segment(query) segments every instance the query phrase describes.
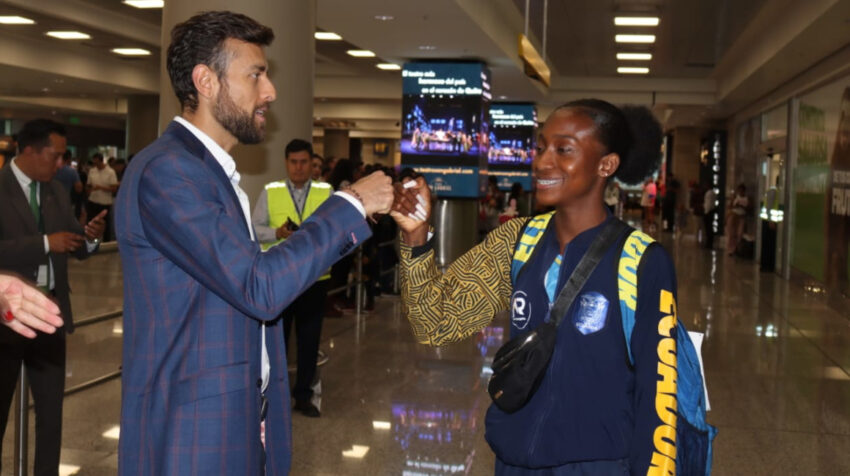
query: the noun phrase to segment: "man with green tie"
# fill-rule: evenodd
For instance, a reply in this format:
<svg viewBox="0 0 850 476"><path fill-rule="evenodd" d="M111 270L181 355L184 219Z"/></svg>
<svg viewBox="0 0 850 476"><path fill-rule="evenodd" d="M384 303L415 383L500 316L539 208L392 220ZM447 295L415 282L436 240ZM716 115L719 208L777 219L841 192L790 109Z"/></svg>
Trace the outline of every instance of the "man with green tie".
<svg viewBox="0 0 850 476"><path fill-rule="evenodd" d="M68 254L83 259L96 250L105 227L104 212L97 215L83 228L75 218L67 191L54 177L66 148L67 141L64 126L47 119L36 119L26 123L18 134L18 153L9 166L0 170L0 202L8 205L0 208L0 271L15 273L35 283L43 292L57 301L66 326L52 334L39 333L34 339L28 339L14 332L7 326L0 326L0 442L4 431L21 364L25 364L36 413L35 475L57 474L61 444L62 401L64 391L66 334L73 331L67 270Z"/></svg>

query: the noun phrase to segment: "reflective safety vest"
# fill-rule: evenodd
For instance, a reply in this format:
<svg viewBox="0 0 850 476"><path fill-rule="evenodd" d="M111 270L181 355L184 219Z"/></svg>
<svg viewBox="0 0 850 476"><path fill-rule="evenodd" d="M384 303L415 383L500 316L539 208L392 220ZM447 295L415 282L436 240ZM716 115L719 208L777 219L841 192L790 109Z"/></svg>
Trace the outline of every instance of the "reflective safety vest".
<svg viewBox="0 0 850 476"><path fill-rule="evenodd" d="M269 215L269 227L276 230L289 219L300 227L305 220L332 194L333 190L329 184L321 182L311 181L302 212L300 216L285 181L277 181L266 185L268 211ZM261 243L261 247L264 251L285 240L281 239L273 242ZM320 277L319 280L330 279L329 272Z"/></svg>

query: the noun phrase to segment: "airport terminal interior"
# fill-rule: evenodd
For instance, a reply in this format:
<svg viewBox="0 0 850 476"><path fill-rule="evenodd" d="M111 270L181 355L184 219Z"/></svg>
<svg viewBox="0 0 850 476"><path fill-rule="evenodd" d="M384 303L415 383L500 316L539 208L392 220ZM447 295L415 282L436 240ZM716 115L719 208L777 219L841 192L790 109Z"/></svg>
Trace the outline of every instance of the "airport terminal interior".
<svg viewBox="0 0 850 476"><path fill-rule="evenodd" d="M424 173L436 193L434 224L439 266L446 265L476 243L495 221L529 214L534 207L531 165L538 128L559 104L586 97L649 107L665 133L659 169L652 176L659 204L641 204L648 184L622 185L611 204L615 214L660 241L675 262L678 287L678 318L689 330L705 333L701 350L710 409L706 419L720 431L714 442L714 475L850 475L850 33L850 0L308 0L264 1L0 0L0 151L5 167L15 155L14 134L29 120L46 117L65 125L74 167L81 171L98 152L120 169L159 134L179 111L163 64L172 26L202 10L232 9L274 28L276 39L266 51L278 99L271 105L265 143L231 150L253 209L264 184L286 178L282 150L294 137L308 140L328 168L332 158L397 170L410 166ZM416 343L399 297L396 232L373 248L356 250L348 301L339 292L329 299L322 329L313 401L321 417L292 412L292 475L493 475L495 458L484 436L492 358L511 335L508 311L496 315L491 325L465 341L435 348ZM121 397L123 274L117 243L107 242L87 261L68 260L76 331L68 336L60 475L116 475ZM28 473L17 473L15 404L2 440L0 475L31 474L35 448L35 415L26 411ZM515 181L529 193L514 209L505 197ZM702 217L709 193L717 208L709 220ZM736 196L742 185L748 204L738 207ZM290 378L295 378L294 349L289 349ZM450 177L441 167L472 171Z"/></svg>

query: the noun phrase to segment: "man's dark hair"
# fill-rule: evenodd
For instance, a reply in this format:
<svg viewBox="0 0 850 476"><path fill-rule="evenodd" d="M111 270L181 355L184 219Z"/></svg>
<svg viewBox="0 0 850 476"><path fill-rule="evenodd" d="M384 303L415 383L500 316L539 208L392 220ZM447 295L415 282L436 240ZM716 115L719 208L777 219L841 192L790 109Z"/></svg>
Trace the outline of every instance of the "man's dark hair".
<svg viewBox="0 0 850 476"><path fill-rule="evenodd" d="M104 157L103 154L98 152L92 155L92 160L96 160L103 161Z"/></svg>
<svg viewBox="0 0 850 476"><path fill-rule="evenodd" d="M297 152L306 151L310 154L312 161L313 151L311 143L301 139L293 139L286 145L285 150L285 158L289 158L290 154Z"/></svg>
<svg viewBox="0 0 850 476"><path fill-rule="evenodd" d="M230 60L230 56L224 45L227 39L235 39L262 46L268 46L274 38L273 30L244 15L227 11L209 11L197 14L186 21L175 26L171 33L172 39L167 51L167 69L176 95L182 107L194 111L198 105L197 91L192 80L192 71L197 64L204 64L208 66L221 78L225 72Z"/></svg>
<svg viewBox="0 0 850 476"><path fill-rule="evenodd" d="M25 123L22 128L17 134L18 151L22 152L27 146L31 146L35 149L39 151L50 144L49 138L50 134L56 134L66 138L66 131L63 125L48 119L35 119Z"/></svg>

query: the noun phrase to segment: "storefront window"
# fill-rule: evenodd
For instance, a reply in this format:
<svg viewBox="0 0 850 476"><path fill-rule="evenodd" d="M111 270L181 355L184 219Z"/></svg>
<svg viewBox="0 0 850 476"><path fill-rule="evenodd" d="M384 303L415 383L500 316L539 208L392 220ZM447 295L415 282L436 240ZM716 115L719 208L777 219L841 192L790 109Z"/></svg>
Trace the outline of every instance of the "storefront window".
<svg viewBox="0 0 850 476"><path fill-rule="evenodd" d="M782 105L767 112L762 115L761 132L761 142L767 142L771 140L787 136L787 124L788 120L787 105Z"/></svg>
<svg viewBox="0 0 850 476"><path fill-rule="evenodd" d="M828 288L843 293L850 293L848 251L850 244L850 78L845 78L801 97L799 115L798 159L793 178L795 200L795 236L792 252L792 266L817 279L825 282Z"/></svg>

